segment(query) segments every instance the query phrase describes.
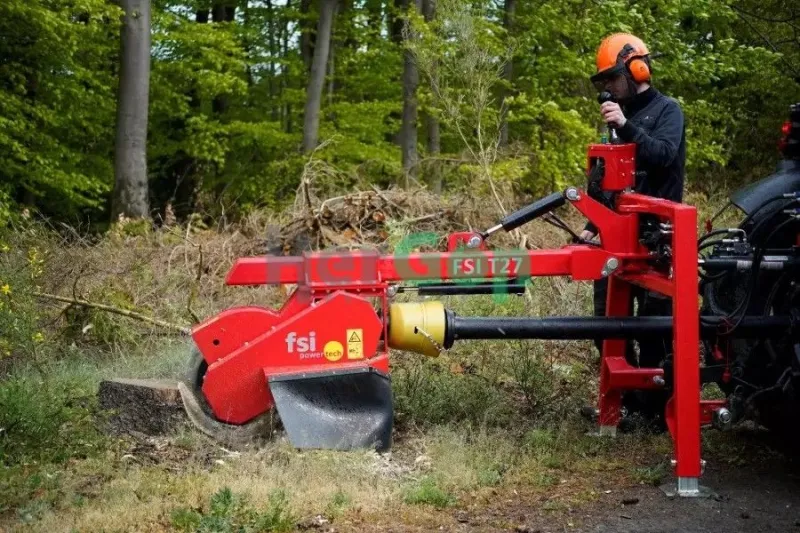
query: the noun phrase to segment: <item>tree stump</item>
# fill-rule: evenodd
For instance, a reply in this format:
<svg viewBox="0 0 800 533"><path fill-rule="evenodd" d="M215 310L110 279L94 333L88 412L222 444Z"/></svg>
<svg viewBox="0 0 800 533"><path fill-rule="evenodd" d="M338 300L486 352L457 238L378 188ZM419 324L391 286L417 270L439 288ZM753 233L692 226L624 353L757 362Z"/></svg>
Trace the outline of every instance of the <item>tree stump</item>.
<svg viewBox="0 0 800 533"><path fill-rule="evenodd" d="M108 431L114 434L141 433L151 436L158 436L172 434L189 424L177 385L176 381L160 380L114 379L101 382L98 394L99 404L102 409L112 411L108 421Z"/></svg>

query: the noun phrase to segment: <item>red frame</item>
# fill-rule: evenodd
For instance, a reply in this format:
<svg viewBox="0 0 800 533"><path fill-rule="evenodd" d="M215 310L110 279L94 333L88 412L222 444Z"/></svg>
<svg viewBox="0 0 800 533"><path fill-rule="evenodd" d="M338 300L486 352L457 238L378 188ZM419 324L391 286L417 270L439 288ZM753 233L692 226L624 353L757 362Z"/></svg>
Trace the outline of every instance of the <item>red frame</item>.
<svg viewBox="0 0 800 533"><path fill-rule="evenodd" d="M354 296L353 307L366 298L378 298L383 317L388 316L388 295L391 284L399 281L540 276L569 276L575 280L595 280L609 275L607 310L609 316L630 315L629 294L634 284L673 298L674 393L665 415L676 449L676 473L679 478L699 478L701 471L700 428L724 402L700 402L698 274L696 239L697 217L696 208L630 192L635 179L635 145L592 145L589 150L589 162L602 157L606 168L602 188L619 193L614 211L574 188L565 196L598 228L603 246L571 245L552 250L487 251L484 244L470 251L455 251L478 234L465 232L449 236L448 252L416 253L400 256L382 256L373 252L307 253L300 257L258 257L237 259L227 277L227 285L299 284L297 290L279 312L257 308L232 309L194 328L194 339L209 364L209 376L228 366L240 369L203 387L217 417L238 424L271 406L266 378L271 374L307 372L312 368L280 353L280 345L269 345L271 332L302 316L317 324L325 322L352 328L352 317L332 304L342 294ZM613 433L620 419L621 394L626 390L659 388L663 382L663 370L634 368L625 361L625 340L605 340L601 352L599 415L600 428ZM639 241L639 216L643 214L655 215L672 225L672 266L670 272L656 271L647 265L648 251ZM363 361L346 363L350 365L367 365L388 371L388 350L381 342L369 350ZM388 338L388 321L381 320L382 339ZM225 336L225 349L213 342ZM324 363L313 368L330 369L336 365ZM247 359L247 364L230 362L235 358ZM366 313L360 320L370 321Z"/></svg>

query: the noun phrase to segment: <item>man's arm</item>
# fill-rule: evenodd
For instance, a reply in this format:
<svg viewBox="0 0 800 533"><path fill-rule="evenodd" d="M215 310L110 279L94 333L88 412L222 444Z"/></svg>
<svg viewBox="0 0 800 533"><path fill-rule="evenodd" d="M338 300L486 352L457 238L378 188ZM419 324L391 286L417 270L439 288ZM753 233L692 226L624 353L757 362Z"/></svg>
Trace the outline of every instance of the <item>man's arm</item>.
<svg viewBox="0 0 800 533"><path fill-rule="evenodd" d="M617 130L619 137L626 142L632 142L637 144L637 160L652 166L665 167L670 165L677 155L684 128L684 117L682 111L675 101L670 101L665 107L653 132L649 135L643 130L629 121L625 122L624 126Z"/></svg>

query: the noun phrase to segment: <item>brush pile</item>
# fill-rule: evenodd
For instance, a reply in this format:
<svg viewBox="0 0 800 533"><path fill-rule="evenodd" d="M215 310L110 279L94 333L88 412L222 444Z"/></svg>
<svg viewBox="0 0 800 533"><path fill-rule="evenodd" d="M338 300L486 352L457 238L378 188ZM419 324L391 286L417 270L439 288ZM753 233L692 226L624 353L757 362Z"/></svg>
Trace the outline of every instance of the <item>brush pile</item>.
<svg viewBox="0 0 800 533"><path fill-rule="evenodd" d="M370 247L384 250L391 245L392 237L402 237L411 233L434 232L444 237L448 232L465 230L480 225L477 216L480 212L468 197L446 198L432 194L424 189L409 190L372 188L322 200L315 198L309 187L305 184L298 190L297 201L287 214L289 219L280 229L280 252L286 254L300 253L304 251L336 248L347 249Z"/></svg>

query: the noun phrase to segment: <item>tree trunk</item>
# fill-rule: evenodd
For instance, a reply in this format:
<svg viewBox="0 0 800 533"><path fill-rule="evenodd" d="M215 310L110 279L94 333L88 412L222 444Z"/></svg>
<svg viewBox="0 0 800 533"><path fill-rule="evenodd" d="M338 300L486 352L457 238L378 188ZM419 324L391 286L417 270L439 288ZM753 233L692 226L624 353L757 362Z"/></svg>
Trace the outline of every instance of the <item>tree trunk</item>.
<svg viewBox="0 0 800 533"><path fill-rule="evenodd" d="M253 25L252 12L249 0L244 3L243 9L242 24L246 36L242 38L242 42L245 54L245 66L248 88L252 88L255 84L253 72L253 40L249 37L250 29ZM271 10L269 11L268 30L272 42L270 44L270 53L274 54L273 47L274 41L274 37L272 33L274 29L272 14ZM271 79L274 77L272 60L270 62ZM270 102L274 97L272 91L270 93Z"/></svg>
<svg viewBox="0 0 800 533"><path fill-rule="evenodd" d="M121 434L136 432L151 436L169 435L191 426L187 416L175 381L165 380L114 379L101 381L98 392L99 407L114 412L104 423L111 434Z"/></svg>
<svg viewBox="0 0 800 533"><path fill-rule="evenodd" d="M212 13L212 18L213 22L232 22L235 18L236 5L231 5L223 2L213 4Z"/></svg>
<svg viewBox="0 0 800 533"><path fill-rule="evenodd" d="M335 78L335 59L336 45L334 41L332 41L330 47L328 63L328 70L327 74L328 78L328 89L327 93L328 105L331 105L333 103L333 99L335 88L334 80Z"/></svg>
<svg viewBox="0 0 800 533"><path fill-rule="evenodd" d="M400 138L402 157L402 166L408 177L415 178L417 174L418 155L417 150L417 127L418 113L417 90L419 82L418 68L411 51L405 49L404 54L403 93L403 103L402 124ZM413 5L415 9L421 10L422 0L413 0L413 4L409 1L407 5Z"/></svg>
<svg viewBox="0 0 800 533"><path fill-rule="evenodd" d="M331 39L331 31L337 0L320 0L320 13L319 22L310 77L307 92L304 121L303 144L303 151L309 152L315 149L317 145L320 118L319 118L329 50Z"/></svg>
<svg viewBox="0 0 800 533"><path fill-rule="evenodd" d="M511 35L514 29L514 20L516 8L516 0L505 0L504 11L504 25L509 36ZM505 99L511 95L511 84L513 80L513 56L508 58L508 62L504 66L503 77L509 87L503 89L502 103L505 104ZM509 130L507 118L507 109L503 107L501 120L500 133L500 146L507 146L509 142Z"/></svg>
<svg viewBox="0 0 800 533"><path fill-rule="evenodd" d="M300 0L300 11L301 15L300 28L301 33L300 42L301 55L306 68L306 72L310 72L312 66L314 50L314 43L312 34L313 26L308 19L312 4L312 0Z"/></svg>
<svg viewBox="0 0 800 533"><path fill-rule="evenodd" d="M235 20L236 6L223 2L216 2L212 8L212 21L215 23L232 22ZM230 107L230 103L228 95L217 95L212 102L212 109L215 114L223 114Z"/></svg>
<svg viewBox="0 0 800 533"><path fill-rule="evenodd" d="M289 57L289 38L290 34L289 25L290 22L289 17L285 17L282 21L282 36L283 58ZM285 121L285 131L289 134L293 133L292 110L291 102L287 101L283 110ZM288 79L289 73L287 72L286 67L282 69L281 82L281 93L284 94L288 86ZM286 0L286 10L288 11L291 7L291 0Z"/></svg>
<svg viewBox="0 0 800 533"><path fill-rule="evenodd" d="M132 218L145 218L149 216L148 182L147 175L147 141L150 65L150 0L121 0L121 6L124 12L124 20L121 32L121 62L115 155L115 184L112 202L112 221L122 215Z"/></svg>
<svg viewBox="0 0 800 533"><path fill-rule="evenodd" d="M269 87L271 114L271 119L274 123L280 120L279 106L275 104L279 97L279 83L277 77L277 70L275 66L275 58L278 57L280 51L276 45L277 41L276 37L277 27L275 12L271 0L267 0L266 4L268 13L268 42L270 55L269 70Z"/></svg>
<svg viewBox="0 0 800 533"><path fill-rule="evenodd" d="M391 39L397 43L402 43L402 32L404 24L404 15L403 15L409 4L409 0L394 0L394 9L390 13L388 20L388 28Z"/></svg>
<svg viewBox="0 0 800 533"><path fill-rule="evenodd" d="M375 35L380 36L382 32L383 18L383 0L367 0L366 6L368 21L368 25L371 32L374 32Z"/></svg>
<svg viewBox="0 0 800 533"><path fill-rule="evenodd" d="M332 25L327 64L327 74L328 82L327 93L328 105L332 104L335 86L334 84L335 76L335 57L337 45L337 41L335 37L337 12L339 5L339 0L333 3L337 4L334 9Z"/></svg>
<svg viewBox="0 0 800 533"><path fill-rule="evenodd" d="M429 155L435 156L439 154L441 150L440 133L439 121L434 117L426 112L425 117L427 136L427 151ZM438 166L434 163L430 168L428 182L433 192L437 193L441 193L442 189L442 179ZM426 21L429 22L435 18L436 0L423 0L423 14ZM436 77L436 71L431 74Z"/></svg>

